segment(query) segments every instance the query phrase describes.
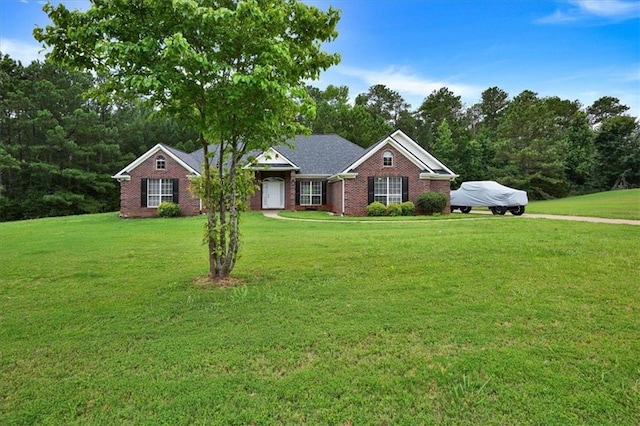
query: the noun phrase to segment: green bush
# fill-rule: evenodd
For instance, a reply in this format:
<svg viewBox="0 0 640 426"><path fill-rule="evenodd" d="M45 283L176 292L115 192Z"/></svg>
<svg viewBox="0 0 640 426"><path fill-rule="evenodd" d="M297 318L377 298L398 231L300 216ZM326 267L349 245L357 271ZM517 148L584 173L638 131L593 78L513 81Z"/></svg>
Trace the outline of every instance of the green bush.
<svg viewBox="0 0 640 426"><path fill-rule="evenodd" d="M158 216L163 218L178 217L180 214L179 206L172 202L168 202L164 201L166 202L161 202L157 209Z"/></svg>
<svg viewBox="0 0 640 426"><path fill-rule="evenodd" d="M395 204L391 204L386 207L386 214L389 216L400 216L404 213L402 209L401 204L397 203L393 203Z"/></svg>
<svg viewBox="0 0 640 426"><path fill-rule="evenodd" d="M384 216L386 213L386 206L383 204L379 202L373 202L367 206L367 216Z"/></svg>
<svg viewBox="0 0 640 426"><path fill-rule="evenodd" d="M413 202L409 201L408 201L401 203L402 215L405 216L411 216L413 215L415 210L415 206Z"/></svg>
<svg viewBox="0 0 640 426"><path fill-rule="evenodd" d="M423 212L427 214L442 213L446 207L447 203L447 197L445 194L438 192L427 192L420 195L417 200L417 205Z"/></svg>

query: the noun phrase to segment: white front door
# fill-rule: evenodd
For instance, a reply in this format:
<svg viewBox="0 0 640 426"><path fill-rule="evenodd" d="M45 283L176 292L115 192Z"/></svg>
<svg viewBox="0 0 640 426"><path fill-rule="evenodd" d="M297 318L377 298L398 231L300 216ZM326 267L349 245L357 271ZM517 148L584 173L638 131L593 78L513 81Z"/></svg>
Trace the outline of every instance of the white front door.
<svg viewBox="0 0 640 426"><path fill-rule="evenodd" d="M262 209L284 209L285 205L284 198L284 180L280 178L268 178L262 181Z"/></svg>

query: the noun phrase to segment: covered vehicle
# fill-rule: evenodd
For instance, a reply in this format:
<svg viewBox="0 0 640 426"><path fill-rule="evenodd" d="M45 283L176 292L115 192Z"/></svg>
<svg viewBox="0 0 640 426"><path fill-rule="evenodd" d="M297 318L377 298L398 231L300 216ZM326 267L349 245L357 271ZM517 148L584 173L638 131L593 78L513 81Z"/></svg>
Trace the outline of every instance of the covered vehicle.
<svg viewBox="0 0 640 426"><path fill-rule="evenodd" d="M493 181L471 181L462 183L459 189L451 191L451 211L458 209L464 213L470 213L472 206L480 206L489 207L493 214L503 215L509 210L513 215L522 215L525 210L524 206L528 204L528 199L526 191L510 188Z"/></svg>

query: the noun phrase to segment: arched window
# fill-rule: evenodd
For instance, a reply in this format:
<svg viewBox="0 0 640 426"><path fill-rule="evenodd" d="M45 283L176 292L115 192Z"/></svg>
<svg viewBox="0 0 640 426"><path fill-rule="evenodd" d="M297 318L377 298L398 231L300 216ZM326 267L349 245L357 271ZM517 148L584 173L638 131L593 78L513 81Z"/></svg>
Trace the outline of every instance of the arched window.
<svg viewBox="0 0 640 426"><path fill-rule="evenodd" d="M156 158L156 169L159 170L164 170L166 167L166 162L164 157L163 156L159 156L157 157Z"/></svg>
<svg viewBox="0 0 640 426"><path fill-rule="evenodd" d="M383 166L385 167L389 167L393 166L393 155L391 152L387 151L383 153Z"/></svg>

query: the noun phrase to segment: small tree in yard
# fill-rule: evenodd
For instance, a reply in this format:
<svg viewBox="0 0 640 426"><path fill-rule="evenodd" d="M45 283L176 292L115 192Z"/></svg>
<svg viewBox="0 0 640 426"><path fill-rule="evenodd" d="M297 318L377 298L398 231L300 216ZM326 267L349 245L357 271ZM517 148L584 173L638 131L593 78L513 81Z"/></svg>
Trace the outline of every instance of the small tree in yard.
<svg viewBox="0 0 640 426"><path fill-rule="evenodd" d="M309 132L295 119L314 113L314 104L305 90L305 81L318 78L320 72L339 62L339 55L322 52L321 44L335 39L339 12L331 8L326 12L294 0L94 0L86 12L69 10L63 5L45 4L44 9L54 24L34 31L35 38L53 48L46 58L77 68L92 70L101 76L102 84L92 92L105 100L121 98L140 98L153 107L174 115L184 123L196 127L205 156L201 186L203 201L207 216L206 236L209 252L209 277L215 281L225 280L235 265L239 243L239 215L250 187L242 171L243 159L251 150L264 150L297 134Z"/></svg>

